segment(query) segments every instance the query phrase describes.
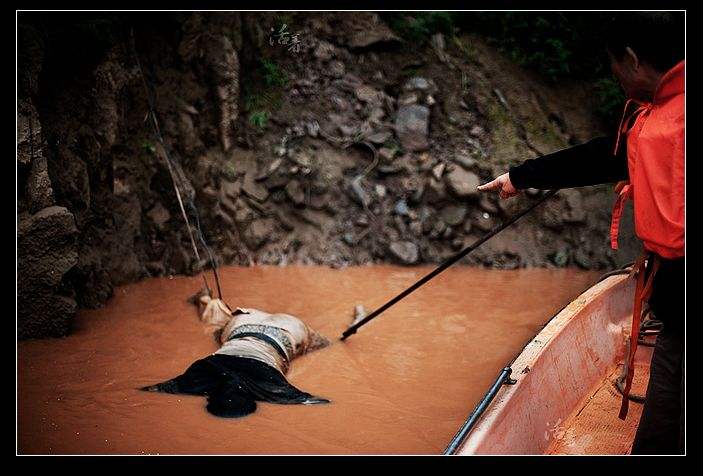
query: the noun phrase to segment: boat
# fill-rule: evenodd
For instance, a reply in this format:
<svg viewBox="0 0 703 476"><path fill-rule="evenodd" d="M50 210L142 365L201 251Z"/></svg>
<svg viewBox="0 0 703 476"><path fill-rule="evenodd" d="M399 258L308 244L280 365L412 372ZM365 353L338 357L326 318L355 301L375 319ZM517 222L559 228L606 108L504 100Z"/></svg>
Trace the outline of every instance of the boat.
<svg viewBox="0 0 703 476"><path fill-rule="evenodd" d="M445 450L445 454L462 455L589 454L626 454L630 452L642 408L641 400L646 386L653 347L650 339L637 347L634 378L629 413L624 421L617 418L622 396L618 388L618 377L622 377L624 357L628 353L635 282L625 269L609 273L554 316L509 365L502 370L491 388L469 416Z"/></svg>

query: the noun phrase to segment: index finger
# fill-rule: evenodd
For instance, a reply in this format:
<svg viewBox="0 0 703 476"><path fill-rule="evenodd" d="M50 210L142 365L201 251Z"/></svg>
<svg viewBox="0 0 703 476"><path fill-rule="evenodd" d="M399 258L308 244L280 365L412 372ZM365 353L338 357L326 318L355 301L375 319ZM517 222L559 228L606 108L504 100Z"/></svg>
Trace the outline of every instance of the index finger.
<svg viewBox="0 0 703 476"><path fill-rule="evenodd" d="M485 184L477 186L477 190L481 191L488 190L493 190L499 188L500 188L499 180L497 178Z"/></svg>

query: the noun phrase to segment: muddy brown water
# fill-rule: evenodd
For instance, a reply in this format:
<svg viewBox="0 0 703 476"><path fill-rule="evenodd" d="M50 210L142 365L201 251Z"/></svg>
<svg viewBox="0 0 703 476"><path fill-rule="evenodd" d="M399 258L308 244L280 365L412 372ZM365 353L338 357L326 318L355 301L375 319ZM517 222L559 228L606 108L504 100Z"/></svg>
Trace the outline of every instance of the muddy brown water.
<svg viewBox="0 0 703 476"><path fill-rule="evenodd" d="M97 454L439 454L501 370L557 311L596 281L599 272L536 269L501 271L462 267L450 269L370 323L345 342L337 340L351 322L355 304L362 303L369 312L432 269L381 266L335 269L303 267L232 267L221 270L225 298L230 305L294 314L335 341L332 346L294 360L287 378L300 389L333 400L329 405L277 405L259 402L257 412L242 419L222 419L206 413L204 397L147 393L135 389L178 375L194 361L218 349L213 337L205 334L194 307L185 302L203 283L198 277L158 278L120 287L104 309L79 312L73 333L67 338L23 341L18 344L18 453Z"/></svg>

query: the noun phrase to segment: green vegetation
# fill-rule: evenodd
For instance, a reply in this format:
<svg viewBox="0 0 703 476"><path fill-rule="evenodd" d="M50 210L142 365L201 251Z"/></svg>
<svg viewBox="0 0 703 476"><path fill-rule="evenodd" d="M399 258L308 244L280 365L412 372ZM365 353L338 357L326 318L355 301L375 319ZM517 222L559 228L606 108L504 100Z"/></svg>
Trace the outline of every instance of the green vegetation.
<svg viewBox="0 0 703 476"><path fill-rule="evenodd" d="M156 153L156 149L154 144L148 140L144 140L142 144L142 147L144 151L151 155L153 155Z"/></svg>
<svg viewBox="0 0 703 476"><path fill-rule="evenodd" d="M261 62L261 66L263 73L264 81L267 87L285 87L288 82L288 75L279 68L277 64L264 58Z"/></svg>
<svg viewBox="0 0 703 476"><path fill-rule="evenodd" d="M234 164L230 161L227 161L222 164L221 171L226 179L232 181L236 181L240 176Z"/></svg>
<svg viewBox="0 0 703 476"><path fill-rule="evenodd" d="M266 129L271 112L281 107L283 96L283 90L288 84L288 74L273 61L268 59L262 59L253 74L247 78L244 84L244 110L248 115L249 124L261 130Z"/></svg>
<svg viewBox="0 0 703 476"><path fill-rule="evenodd" d="M268 111L255 110L257 111L252 111L249 115L249 122L254 126L262 130L266 128L267 123L268 119Z"/></svg>
<svg viewBox="0 0 703 476"><path fill-rule="evenodd" d="M619 115L622 111L623 106L625 99L622 89L616 80L611 77L605 77L595 81L596 93L598 97L598 113L602 116L608 119L609 122L614 123L618 120Z"/></svg>
<svg viewBox="0 0 703 476"><path fill-rule="evenodd" d="M424 42L434 34L440 32L450 36L454 31L454 13L448 12L427 12L412 15L402 14L386 14L385 16L390 26L399 35L406 40L411 42L420 43Z"/></svg>
<svg viewBox="0 0 703 476"><path fill-rule="evenodd" d="M599 101L598 112L608 123L616 120L624 99L622 92L612 76L603 42L603 32L611 14L607 12L413 12L407 13L383 13L383 18L397 34L409 42L424 43L435 33L441 32L448 36L448 40L471 56L465 45L453 38L457 33L464 32L479 34L521 66L540 72L547 79L555 81L565 78L573 78L590 81L594 84Z"/></svg>

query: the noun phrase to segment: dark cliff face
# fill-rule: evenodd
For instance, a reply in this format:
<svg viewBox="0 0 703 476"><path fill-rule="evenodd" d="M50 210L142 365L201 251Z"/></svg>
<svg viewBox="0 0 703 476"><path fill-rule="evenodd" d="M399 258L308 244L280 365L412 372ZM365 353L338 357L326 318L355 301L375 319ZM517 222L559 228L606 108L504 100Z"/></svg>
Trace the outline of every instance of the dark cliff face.
<svg viewBox="0 0 703 476"><path fill-rule="evenodd" d="M475 193L475 184L504 170L512 163L586 140L600 131L591 110L588 84L544 85L539 77L517 68L474 37L437 35L417 45L402 39L374 14L172 13L146 14L37 14L22 12L19 16L18 178L19 338L66 334L76 308L102 306L112 293L113 286L151 276L197 272L207 263L195 261L162 150L147 118L150 93L167 153L182 172L182 186L191 191L203 233L219 264L316 263L337 266L387 261L409 264L437 262L471 241L533 198L503 202ZM612 200L607 188L568 192L467 259L467 263L499 267L576 265L586 268L603 268L628 260L635 247L632 239L616 257L607 248L608 211Z"/></svg>

